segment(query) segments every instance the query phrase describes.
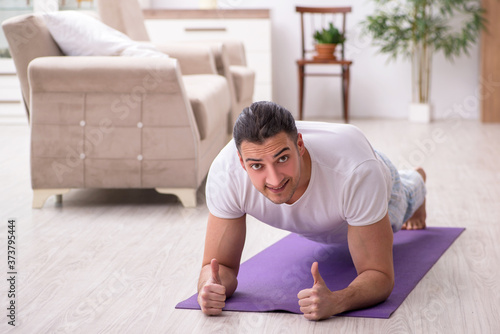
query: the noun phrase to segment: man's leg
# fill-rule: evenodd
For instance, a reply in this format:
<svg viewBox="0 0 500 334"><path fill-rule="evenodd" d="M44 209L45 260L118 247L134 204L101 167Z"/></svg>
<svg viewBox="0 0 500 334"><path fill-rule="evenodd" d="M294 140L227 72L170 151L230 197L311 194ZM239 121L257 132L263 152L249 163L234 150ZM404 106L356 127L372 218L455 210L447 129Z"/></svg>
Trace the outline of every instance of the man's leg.
<svg viewBox="0 0 500 334"><path fill-rule="evenodd" d="M403 224L402 229L406 230L410 230L423 229L426 227L426 218L425 197L420 207L416 210L410 218ZM420 167L416 168L416 170L421 176L425 184L426 179L426 175L424 170Z"/></svg>

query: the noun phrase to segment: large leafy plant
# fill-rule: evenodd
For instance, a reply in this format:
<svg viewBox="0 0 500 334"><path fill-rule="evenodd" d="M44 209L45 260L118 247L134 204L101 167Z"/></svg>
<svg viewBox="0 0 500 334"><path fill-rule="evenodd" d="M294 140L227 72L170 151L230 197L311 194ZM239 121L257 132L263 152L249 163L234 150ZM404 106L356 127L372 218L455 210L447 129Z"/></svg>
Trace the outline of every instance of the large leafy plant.
<svg viewBox="0 0 500 334"><path fill-rule="evenodd" d="M379 47L381 52L389 54L394 59L400 57L412 59L412 78L413 102L428 103L429 99L429 93L432 55L436 52L442 51L447 59L451 60L463 54L468 54L469 49L476 41L485 24L484 13L479 0L373 0L376 4L376 9L374 14L367 17L363 24L365 31L372 36L374 44Z"/></svg>
<svg viewBox="0 0 500 334"><path fill-rule="evenodd" d="M319 44L342 44L345 40L345 39L344 35L340 33L338 29L334 27L333 23L329 23L329 25L328 29L323 28L322 30L318 30L314 33L313 37L315 41Z"/></svg>

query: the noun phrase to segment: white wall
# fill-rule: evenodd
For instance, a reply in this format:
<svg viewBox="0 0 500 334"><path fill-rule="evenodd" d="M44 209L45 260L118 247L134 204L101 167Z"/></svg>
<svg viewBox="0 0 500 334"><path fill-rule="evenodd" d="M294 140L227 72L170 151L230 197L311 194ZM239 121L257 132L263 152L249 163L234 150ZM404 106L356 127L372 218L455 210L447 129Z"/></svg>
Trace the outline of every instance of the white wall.
<svg viewBox="0 0 500 334"><path fill-rule="evenodd" d="M273 80L274 100L296 114L297 110L297 70L295 62L300 56L300 25L299 16L295 11L295 5L320 6L351 6L353 10L348 16L347 22L348 40L346 44L346 56L352 58L350 96L350 114L354 117L406 118L408 105L411 100L410 71L410 62L403 60L387 62L388 56L377 53L377 49L372 46L369 39L360 35L360 22L373 12L373 2L366 0L339 1L313 0L294 2L287 0L218 0L218 8L271 8L273 48ZM479 114L478 98L479 78L479 46L475 45L468 56L464 56L449 64L440 53L434 57L430 97L434 108L434 118L448 118L451 111L461 109L461 117L477 119ZM340 78L320 78L308 77L306 85L305 117L341 117L340 86ZM152 8L198 8L198 0L149 0Z"/></svg>

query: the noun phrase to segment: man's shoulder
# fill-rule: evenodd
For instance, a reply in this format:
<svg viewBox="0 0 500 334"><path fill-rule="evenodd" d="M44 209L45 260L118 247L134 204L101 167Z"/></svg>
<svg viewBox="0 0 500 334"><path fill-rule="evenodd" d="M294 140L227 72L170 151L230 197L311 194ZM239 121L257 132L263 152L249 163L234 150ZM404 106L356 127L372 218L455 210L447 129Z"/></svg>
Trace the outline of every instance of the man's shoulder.
<svg viewBox="0 0 500 334"><path fill-rule="evenodd" d="M205 189L207 206L212 214L217 217L231 219L241 217L244 213L242 209L242 201L241 201L243 190L241 189L246 189L246 173L240 164L235 145L232 139L220 152L211 165L208 175Z"/></svg>
<svg viewBox="0 0 500 334"><path fill-rule="evenodd" d="M360 129L352 125L344 124L313 122L301 122L297 124L298 131L303 135L305 146L310 153L313 160L318 164L338 171L344 173L348 173L358 165L364 161L375 158L374 152L370 144Z"/></svg>
<svg viewBox="0 0 500 334"><path fill-rule="evenodd" d="M232 189L239 186L246 181L246 173L240 163L238 152L232 139L218 154L212 163L208 173L207 184L211 186L214 184L221 188Z"/></svg>
<svg viewBox="0 0 500 334"><path fill-rule="evenodd" d="M213 163L218 165L218 169L219 168L230 170L235 165L239 164L239 160L237 151L236 146L232 138L226 145L219 153L215 159Z"/></svg>
<svg viewBox="0 0 500 334"><path fill-rule="evenodd" d="M309 121L296 121L296 125L299 132L301 131L313 134L314 133L323 133L342 134L357 133L362 134L360 130L355 126L350 124L336 123L327 122Z"/></svg>
<svg viewBox="0 0 500 334"><path fill-rule="evenodd" d="M360 129L353 125L346 124L319 122L297 122L297 127L298 131L309 144L319 149L323 148L331 151L335 149L340 152L347 148L362 145L360 146L370 145L365 136Z"/></svg>

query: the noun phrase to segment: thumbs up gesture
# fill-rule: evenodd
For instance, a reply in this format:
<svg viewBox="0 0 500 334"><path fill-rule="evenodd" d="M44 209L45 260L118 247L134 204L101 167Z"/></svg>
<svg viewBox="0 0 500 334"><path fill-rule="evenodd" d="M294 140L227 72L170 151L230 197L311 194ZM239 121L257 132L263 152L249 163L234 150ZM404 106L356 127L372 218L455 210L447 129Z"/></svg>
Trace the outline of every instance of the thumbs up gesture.
<svg viewBox="0 0 500 334"><path fill-rule="evenodd" d="M211 276L210 280L213 284L217 284L221 285L221 280L219 274L219 265L216 259L212 259L210 264L211 268Z"/></svg>
<svg viewBox="0 0 500 334"><path fill-rule="evenodd" d="M305 289L299 292L297 296L299 300L300 309L308 320L316 320L325 319L336 313L332 310L334 309L335 303L332 292L329 290L319 272L318 263L314 262L311 267L311 271L314 281L313 287L309 289Z"/></svg>
<svg viewBox="0 0 500 334"><path fill-rule="evenodd" d="M212 259L210 265L210 270L209 277L206 281L203 286L200 290L198 294L198 302L201 308L202 312L208 315L217 315L221 313L222 309L225 305L226 295L226 288L222 284L219 273L219 264L216 259Z"/></svg>

